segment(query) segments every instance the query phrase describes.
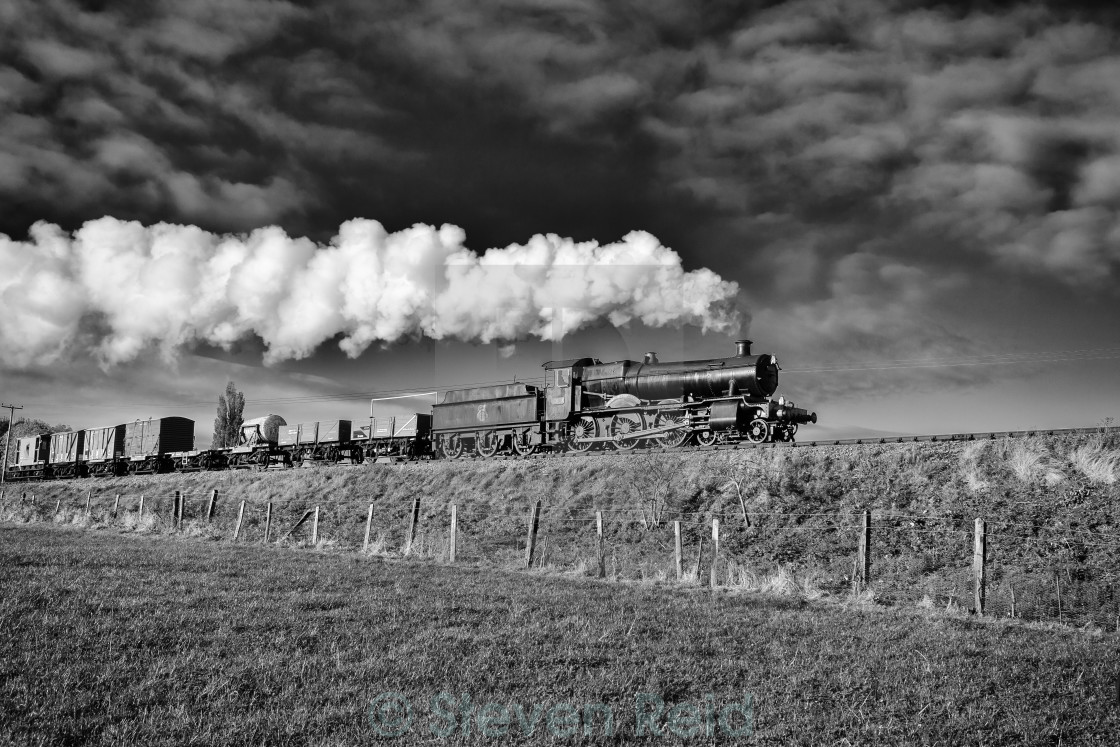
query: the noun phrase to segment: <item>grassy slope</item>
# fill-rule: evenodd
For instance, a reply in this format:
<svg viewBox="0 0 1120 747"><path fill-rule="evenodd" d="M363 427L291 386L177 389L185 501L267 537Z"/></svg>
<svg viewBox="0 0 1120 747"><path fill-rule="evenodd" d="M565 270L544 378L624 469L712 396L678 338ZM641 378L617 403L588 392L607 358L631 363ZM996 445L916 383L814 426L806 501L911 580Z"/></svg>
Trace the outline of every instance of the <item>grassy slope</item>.
<svg viewBox="0 0 1120 747"><path fill-rule="evenodd" d="M237 472L53 483L23 487L38 499L38 517L50 516L59 497L71 507L84 505L85 490L95 489L94 516L104 515L117 491L123 492L121 521L134 522L140 492L165 520L176 488L188 495L188 519L201 517L210 489L221 491L213 527L193 525L191 532L229 534L241 499L249 503L243 537L254 540L263 534L264 503L273 501L277 527L287 528L311 505L322 504L321 530L331 543L352 547L361 544L368 504L375 503L373 539L380 549L400 550L412 498L423 499L419 554L446 553L448 504L458 504L460 559L512 566L521 558L529 504L543 500L539 561L561 568L586 565L593 556L594 510L607 511L608 573L627 578L662 577L672 573L672 519L681 518L689 566L714 517L723 521L722 550L733 563L722 571L722 581L750 583L753 574L772 573L779 565L810 579L815 587L840 592L851 577L860 511L873 510L872 572L879 599L936 604L969 603L973 518L987 518L991 606L1006 615L1015 588L1018 615L1056 619L1055 573L1062 588L1064 619L1114 627L1120 607L1117 589L1120 535L1120 443L1115 436L1081 436L986 442L883 445L514 461L385 465L262 473ZM36 516L33 506L7 512L11 518ZM733 481L738 481L749 517L746 525ZM708 541L702 568L711 560Z"/></svg>
<svg viewBox="0 0 1120 747"><path fill-rule="evenodd" d="M374 741L365 715L369 700L384 691L401 691L414 703L414 730L402 743L430 742L428 699L442 690L509 705L607 702L616 714L616 733L627 742L633 735L635 693L657 693L669 703L700 702L710 692L718 705L754 695L756 744L783 744L1111 744L1120 727L1120 704L1115 703L1117 662L1113 637L900 613L871 612L747 595L695 591L334 554L72 530L55 527L3 525L0 533L0 740L21 743L124 744L359 744ZM550 742L542 730L526 741L515 726L504 740L454 734L449 743Z"/></svg>

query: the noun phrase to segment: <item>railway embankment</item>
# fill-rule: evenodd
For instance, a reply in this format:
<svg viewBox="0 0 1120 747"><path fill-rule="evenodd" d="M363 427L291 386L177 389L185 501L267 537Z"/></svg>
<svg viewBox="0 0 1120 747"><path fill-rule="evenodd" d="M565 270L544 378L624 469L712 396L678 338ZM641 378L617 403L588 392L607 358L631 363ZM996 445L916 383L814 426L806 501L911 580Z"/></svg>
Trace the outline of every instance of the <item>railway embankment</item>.
<svg viewBox="0 0 1120 747"><path fill-rule="evenodd" d="M10 521L55 521L138 531L193 534L228 541L267 541L351 550L449 560L454 505L456 562L523 567L531 507L542 503L532 565L569 573L599 574L599 554L606 576L675 583L678 565L674 522L680 522L681 570L687 580L709 582L714 564L719 585L777 588L808 595L848 593L859 570L855 562L866 510L870 526L870 583L861 587L863 596L887 603L969 607L972 603L975 519L985 520L987 605L998 614L1105 624L1120 611L1120 435L1098 433L982 441L860 445L475 461L331 466L260 472L239 471L63 481L8 486L1 517ZM718 557L713 539L713 519L719 522ZM175 514L176 490L182 501L182 521ZM597 537L601 512L604 540Z"/></svg>

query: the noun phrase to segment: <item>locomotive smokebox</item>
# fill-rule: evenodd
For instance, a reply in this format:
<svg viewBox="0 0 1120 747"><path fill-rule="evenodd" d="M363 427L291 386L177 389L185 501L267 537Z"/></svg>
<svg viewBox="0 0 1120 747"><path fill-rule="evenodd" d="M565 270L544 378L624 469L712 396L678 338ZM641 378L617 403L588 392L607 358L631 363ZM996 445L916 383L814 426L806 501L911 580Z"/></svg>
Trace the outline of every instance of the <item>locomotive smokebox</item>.
<svg viewBox="0 0 1120 747"><path fill-rule="evenodd" d="M736 357L749 357L751 354L751 350L752 340L745 339L735 341L736 349Z"/></svg>

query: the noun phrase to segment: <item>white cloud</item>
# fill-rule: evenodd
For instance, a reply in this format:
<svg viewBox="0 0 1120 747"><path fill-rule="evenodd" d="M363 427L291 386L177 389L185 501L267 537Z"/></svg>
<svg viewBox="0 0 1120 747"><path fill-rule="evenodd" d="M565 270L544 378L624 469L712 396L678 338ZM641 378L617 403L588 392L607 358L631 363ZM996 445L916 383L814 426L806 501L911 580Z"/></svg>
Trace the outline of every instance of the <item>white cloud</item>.
<svg viewBox="0 0 1120 747"><path fill-rule="evenodd" d="M648 233L634 232L615 243L577 242L550 234L479 255L464 246L465 233L455 226L419 226L389 234L377 221L349 220L327 246L291 237L277 227L260 228L247 235L214 235L193 226L161 224L149 227L108 217L87 223L71 237L52 225L37 223L28 242L0 240L0 343L8 353L6 364L16 368L64 359L85 346L107 366L133 360L155 346L171 359L183 344L199 341L225 346L253 334L265 341L267 361L309 357L322 343L340 336L342 349L354 357L375 341L390 342L417 335L473 341L555 340L600 318L621 326L636 319L651 327L691 324L718 331L737 331L740 322L733 302L739 287L704 269L684 271L680 257ZM84 324L102 330L91 340L79 336Z"/></svg>

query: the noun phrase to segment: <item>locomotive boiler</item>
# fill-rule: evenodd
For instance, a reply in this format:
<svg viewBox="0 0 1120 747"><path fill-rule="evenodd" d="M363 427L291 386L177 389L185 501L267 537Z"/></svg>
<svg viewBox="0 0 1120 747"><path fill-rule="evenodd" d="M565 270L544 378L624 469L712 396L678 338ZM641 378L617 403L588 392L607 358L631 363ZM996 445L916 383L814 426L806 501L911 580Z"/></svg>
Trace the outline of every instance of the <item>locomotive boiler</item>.
<svg viewBox="0 0 1120 747"><path fill-rule="evenodd" d="M649 401L717 398L741 394L756 398L770 397L776 390L778 383L778 364L774 357L766 354L751 356L751 340L736 341L736 357L664 363L657 361L655 353L649 353L642 362L625 361L603 364L585 365L582 370L583 391L590 397L598 397L604 402L618 395L632 395L643 401Z"/></svg>

